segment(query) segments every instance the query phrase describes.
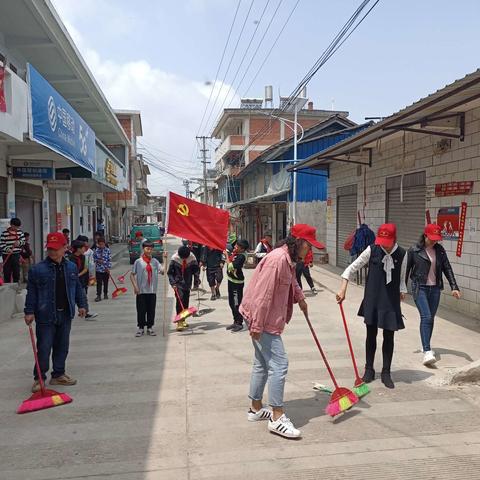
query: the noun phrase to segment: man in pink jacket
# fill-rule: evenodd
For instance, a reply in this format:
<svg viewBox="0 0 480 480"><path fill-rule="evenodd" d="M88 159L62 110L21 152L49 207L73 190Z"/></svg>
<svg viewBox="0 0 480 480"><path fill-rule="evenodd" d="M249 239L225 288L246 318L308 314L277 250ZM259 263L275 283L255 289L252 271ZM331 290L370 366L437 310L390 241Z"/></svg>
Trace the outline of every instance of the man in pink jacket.
<svg viewBox="0 0 480 480"><path fill-rule="evenodd" d="M294 303L298 303L301 310L307 314L307 305L304 295L297 282L295 271L296 262L302 260L312 246L320 249L325 247L316 238L316 229L306 224L297 224L292 227L290 233L280 246L264 257L256 269L243 297L240 312L248 324L255 352L255 356L252 370L249 397L252 401L248 416L248 421L268 420L268 431L289 438L298 438L302 434L285 415L283 405L284 388L288 365L288 359L282 341L281 334L292 316ZM267 380L269 385L269 404L272 410L263 406L262 399Z"/></svg>

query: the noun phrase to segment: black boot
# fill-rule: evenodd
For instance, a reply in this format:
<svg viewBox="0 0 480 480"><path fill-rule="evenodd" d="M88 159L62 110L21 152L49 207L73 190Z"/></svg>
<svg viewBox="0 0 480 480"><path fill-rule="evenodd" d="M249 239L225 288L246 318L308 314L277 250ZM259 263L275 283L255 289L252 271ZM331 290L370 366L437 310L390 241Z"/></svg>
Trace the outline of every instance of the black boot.
<svg viewBox="0 0 480 480"><path fill-rule="evenodd" d="M388 388L391 389L395 388L394 384L392 380L391 375L389 370L382 370L381 376L381 380L384 385Z"/></svg>
<svg viewBox="0 0 480 480"><path fill-rule="evenodd" d="M362 378L362 380L366 383L370 383L375 380L375 370L371 367L365 366L365 372Z"/></svg>

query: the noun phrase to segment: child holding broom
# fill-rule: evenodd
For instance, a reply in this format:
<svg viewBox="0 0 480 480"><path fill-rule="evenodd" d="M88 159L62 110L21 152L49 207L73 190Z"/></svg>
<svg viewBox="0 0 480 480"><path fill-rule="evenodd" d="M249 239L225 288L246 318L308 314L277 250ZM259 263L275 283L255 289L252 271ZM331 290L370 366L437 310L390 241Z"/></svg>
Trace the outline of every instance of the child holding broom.
<svg viewBox="0 0 480 480"><path fill-rule="evenodd" d="M189 305L190 293L192 286L193 276L199 272L199 266L194 255L187 246L182 245L178 250L178 252L173 255L167 272L170 285L175 289L176 305L176 313L179 314L183 309L187 309ZM177 323L176 331L182 331L189 327L185 320L182 320Z"/></svg>
<svg viewBox="0 0 480 480"><path fill-rule="evenodd" d="M156 334L153 328L155 318L156 298L156 294L158 286L158 274L164 274L163 267L158 260L152 257L154 246L153 242L146 240L142 243L143 253L141 257L135 261L130 277L136 298L137 320L137 327L136 337L140 337L144 335L145 325L147 328L147 335L155 336Z"/></svg>
<svg viewBox="0 0 480 480"><path fill-rule="evenodd" d="M379 227L374 245L367 247L364 251L344 272L341 288L336 297L338 303L343 302L346 296L347 285L357 271L368 265L369 269L362 303L359 310L358 315L364 317L367 332L366 343L366 361L363 381L368 384L375 379L374 360L376 349L376 339L379 328L383 329L383 366L381 376L382 383L388 388L394 388L390 371L394 348L394 335L395 331L405 328L401 311L401 302L405 297L407 290L405 281L406 277L407 258L406 251L396 243L396 224L384 224Z"/></svg>
<svg viewBox="0 0 480 480"><path fill-rule="evenodd" d="M104 299L108 299L108 287L111 265L111 254L110 249L106 246L106 241L104 237L99 237L97 241L97 245L93 256L95 263L97 290L97 295L95 299L95 303L101 301L102 287L103 286Z"/></svg>

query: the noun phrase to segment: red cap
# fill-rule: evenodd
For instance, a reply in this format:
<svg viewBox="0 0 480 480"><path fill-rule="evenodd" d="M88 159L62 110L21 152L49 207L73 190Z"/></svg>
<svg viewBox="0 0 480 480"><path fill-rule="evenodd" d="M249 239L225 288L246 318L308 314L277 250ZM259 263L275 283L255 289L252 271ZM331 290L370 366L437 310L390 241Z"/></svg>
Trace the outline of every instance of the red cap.
<svg viewBox="0 0 480 480"><path fill-rule="evenodd" d="M430 241L441 241L442 239L442 228L437 224L428 224L425 228L424 233Z"/></svg>
<svg viewBox="0 0 480 480"><path fill-rule="evenodd" d="M310 244L315 247L319 249L324 249L325 245L320 242L316 240L316 228L313 227L307 224L296 224L291 228L290 233L294 238L306 240Z"/></svg>
<svg viewBox="0 0 480 480"><path fill-rule="evenodd" d="M50 233L47 235L47 239L46 248L57 250L67 245L67 241L63 233L59 232L54 232L56 233Z"/></svg>
<svg viewBox="0 0 480 480"><path fill-rule="evenodd" d="M383 224L379 227L375 241L375 244L381 246L389 248L395 244L396 240L396 225L389 223L387 224Z"/></svg>
<svg viewBox="0 0 480 480"><path fill-rule="evenodd" d="M135 237L139 237L143 236L143 232L142 231L138 231L135 233Z"/></svg>

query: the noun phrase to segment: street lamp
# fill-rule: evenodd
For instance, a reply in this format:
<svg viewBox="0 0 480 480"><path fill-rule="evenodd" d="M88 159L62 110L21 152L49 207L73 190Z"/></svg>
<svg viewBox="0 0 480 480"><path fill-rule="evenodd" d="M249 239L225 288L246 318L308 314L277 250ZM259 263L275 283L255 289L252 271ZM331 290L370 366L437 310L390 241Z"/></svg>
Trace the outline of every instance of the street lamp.
<svg viewBox="0 0 480 480"><path fill-rule="evenodd" d="M302 96L298 96L293 99L289 100L288 107L283 111L290 113L294 112L294 157L293 161L295 166L297 162L297 146L298 142L297 135L298 120L297 119L298 111L302 109L305 105L309 99ZM293 206L292 210L293 224L295 224L297 219L297 172L295 168L293 175ZM300 93L305 95L304 90ZM303 132L302 135L303 138Z"/></svg>

